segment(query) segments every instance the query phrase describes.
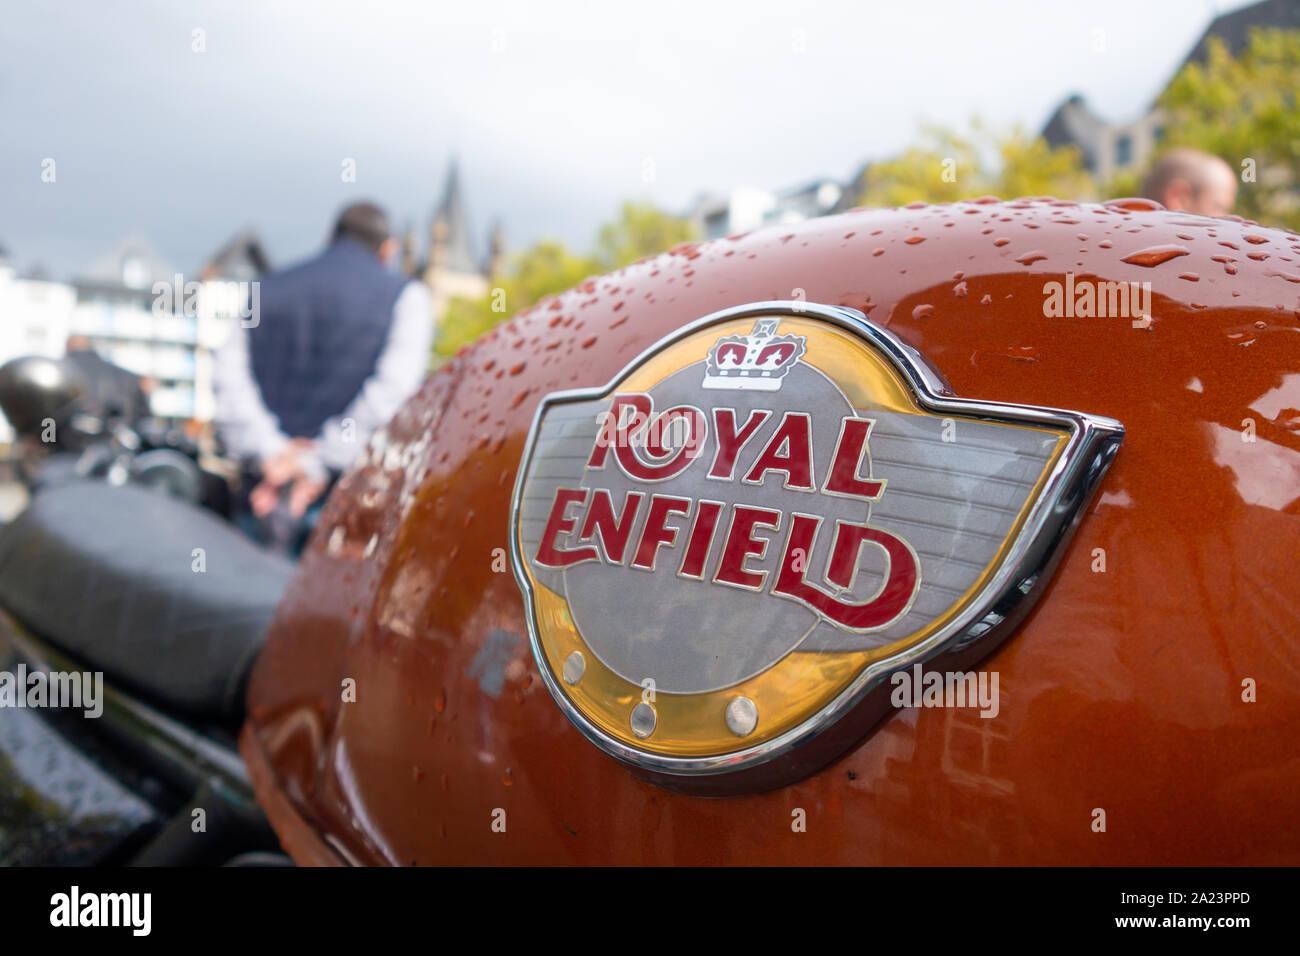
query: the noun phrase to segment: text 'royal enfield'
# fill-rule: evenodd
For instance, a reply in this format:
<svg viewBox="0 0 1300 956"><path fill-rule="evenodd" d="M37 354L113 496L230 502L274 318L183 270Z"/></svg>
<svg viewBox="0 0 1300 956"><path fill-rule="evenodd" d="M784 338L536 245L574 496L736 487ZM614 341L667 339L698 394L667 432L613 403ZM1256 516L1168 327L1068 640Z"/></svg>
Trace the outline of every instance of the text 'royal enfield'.
<svg viewBox="0 0 1300 956"><path fill-rule="evenodd" d="M602 391L551 394L539 407L516 486L512 538L517 576L528 600L533 649L548 688L570 719L598 746L664 786L704 793L735 793L781 785L823 766L862 736L888 708L884 682L892 671L937 658L971 660L985 655L1033 602L1078 512L1123 438L1120 423L1074 412L957 400L919 355L853 310L795 302L744 306L706 317L655 345Z"/></svg>

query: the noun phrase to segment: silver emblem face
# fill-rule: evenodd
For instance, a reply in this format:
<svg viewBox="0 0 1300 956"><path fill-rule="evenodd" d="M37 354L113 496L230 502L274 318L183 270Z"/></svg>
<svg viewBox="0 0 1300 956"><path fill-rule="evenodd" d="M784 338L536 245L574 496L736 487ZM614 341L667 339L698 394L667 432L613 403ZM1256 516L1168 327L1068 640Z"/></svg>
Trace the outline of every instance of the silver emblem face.
<svg viewBox="0 0 1300 956"><path fill-rule="evenodd" d="M801 303L762 303L708 316L653 347L604 390L549 395L538 412L516 485L512 535L515 569L528 603L533 649L547 684L569 718L601 748L667 786L718 794L778 784L839 753L880 717L881 682L892 671L983 643L992 647L1038 589L1064 535L1123 436L1118 423L1069 412L959 401L951 396L919 355L851 310Z"/></svg>

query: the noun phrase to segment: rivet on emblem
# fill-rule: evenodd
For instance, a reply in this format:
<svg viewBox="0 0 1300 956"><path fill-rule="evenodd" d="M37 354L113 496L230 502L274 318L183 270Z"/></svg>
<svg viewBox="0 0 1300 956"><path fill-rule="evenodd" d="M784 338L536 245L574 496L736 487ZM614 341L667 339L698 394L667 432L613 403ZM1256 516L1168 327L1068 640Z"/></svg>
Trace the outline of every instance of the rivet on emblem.
<svg viewBox="0 0 1300 956"><path fill-rule="evenodd" d="M725 718L728 728L735 734L740 737L746 736L753 732L757 724L758 715L756 705L749 699L743 696L732 699L726 707Z"/></svg>
<svg viewBox="0 0 1300 956"><path fill-rule="evenodd" d="M581 652L573 651L567 656L563 669L562 675L565 682L570 685L576 685L581 679L585 670L585 660Z"/></svg>
<svg viewBox="0 0 1300 956"><path fill-rule="evenodd" d="M654 731L658 717L653 707L645 702L640 702L633 709L630 720L630 725L633 733L640 738L648 738Z"/></svg>

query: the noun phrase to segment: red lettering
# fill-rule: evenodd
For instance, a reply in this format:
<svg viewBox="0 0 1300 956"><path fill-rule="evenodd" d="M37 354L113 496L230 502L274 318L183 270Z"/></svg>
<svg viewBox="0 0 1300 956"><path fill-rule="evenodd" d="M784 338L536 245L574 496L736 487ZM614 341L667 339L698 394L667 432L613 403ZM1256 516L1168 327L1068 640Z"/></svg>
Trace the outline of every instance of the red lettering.
<svg viewBox="0 0 1300 956"><path fill-rule="evenodd" d="M599 533L601 546L609 561L616 564L622 564L628 540L643 495L636 492L626 492L622 514L616 518L610 493L604 489L596 489L594 493L579 535L580 539L591 539L594 533Z"/></svg>
<svg viewBox="0 0 1300 956"><path fill-rule="evenodd" d="M737 433L734 409L714 409L715 433L718 447L709 474L710 478L730 480L733 478L736 458L741 449L771 414L766 410L755 410L751 412L744 426Z"/></svg>
<svg viewBox="0 0 1300 956"><path fill-rule="evenodd" d="M628 444L632 436L639 432L649 420L652 404L651 398L646 393L617 394L612 401L610 408L604 417L586 467L597 469L603 468L610 447L618 447Z"/></svg>
<svg viewBox="0 0 1300 956"><path fill-rule="evenodd" d="M599 556L595 548L589 547L567 550L558 549L555 543L558 536L572 532L575 524L575 519L565 517L565 512L569 505L575 502L585 502L588 493L586 489L561 489L557 490L551 511L541 539L535 559L537 563L548 567L562 568L588 560L598 560Z"/></svg>
<svg viewBox="0 0 1300 956"><path fill-rule="evenodd" d="M870 433L875 424L874 420L846 418L842 421L841 433L838 439L830 472L823 490L830 493L854 496L874 500L882 494L884 481L863 479L858 476Z"/></svg>
<svg viewBox="0 0 1300 956"><path fill-rule="evenodd" d="M665 544L671 545L676 539L678 529L666 527L667 517L673 513L688 514L690 510L690 500L676 497L652 495L646 521L632 566L653 571L659 547Z"/></svg>
<svg viewBox="0 0 1300 956"><path fill-rule="evenodd" d="M810 491L814 489L811 443L811 419L807 413L785 412L781 423L745 478L746 483L762 484L764 473L770 470L784 472L786 476L785 488Z"/></svg>
<svg viewBox="0 0 1300 956"><path fill-rule="evenodd" d="M719 514L722 508L720 503L709 501L700 501L680 570L682 575L702 580L705 565Z"/></svg>
<svg viewBox="0 0 1300 956"><path fill-rule="evenodd" d="M857 630L877 629L894 621L905 611L919 584L919 574L916 559L910 548L899 538L880 529L837 521L828 579L841 588L850 588L856 572L861 545L866 542L876 544L886 552L889 560L888 574L881 592L870 600L861 604L840 601L805 580L804 572L795 570L795 553L800 550L811 556L814 539L822 518L796 515L793 519L781 567L773 593L787 596L806 604L828 619L845 627Z"/></svg>
<svg viewBox="0 0 1300 956"><path fill-rule="evenodd" d="M707 420L701 410L692 406L676 406L653 417L653 400L648 394L634 393L615 396L599 431L587 464L588 468L603 469L611 443L621 469L630 478L643 481L662 481L679 475L699 456L707 435ZM673 452L665 441L665 436L682 438L682 444ZM647 462L637 455L635 447L639 443L651 461Z"/></svg>
<svg viewBox="0 0 1300 956"><path fill-rule="evenodd" d="M767 571L751 572L745 568L746 559L752 554L761 558L765 553L768 543L766 539L754 540L753 531L756 526L768 527L774 530L779 528L781 513L774 510L735 505L733 511L732 524L724 547L715 581L753 589L762 589Z"/></svg>

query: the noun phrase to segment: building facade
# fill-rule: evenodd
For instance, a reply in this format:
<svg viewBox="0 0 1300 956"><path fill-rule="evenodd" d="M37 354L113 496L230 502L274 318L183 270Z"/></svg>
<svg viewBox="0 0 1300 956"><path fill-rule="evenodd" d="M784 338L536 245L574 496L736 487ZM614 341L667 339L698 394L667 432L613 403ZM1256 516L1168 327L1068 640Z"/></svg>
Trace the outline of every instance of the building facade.
<svg viewBox="0 0 1300 956"><path fill-rule="evenodd" d="M1044 126L1041 135L1053 147L1073 145L1079 148L1086 168L1103 183L1119 172L1131 169L1143 170L1150 165L1159 149L1163 137L1165 117L1152 103L1139 117L1123 122L1111 122L1095 114L1082 95L1075 93L1061 103ZM1171 75L1175 76L1190 62L1205 62L1211 38L1220 38L1234 56L1248 46L1250 31L1259 28L1300 29L1300 0L1262 0L1257 3L1214 17L1197 42Z"/></svg>
<svg viewBox="0 0 1300 956"><path fill-rule="evenodd" d="M169 267L142 238L127 239L71 284L77 293L68 335L83 337L102 358L152 381L149 394L152 413L161 418L180 420L194 417L199 404L198 357L200 346L199 322L192 303L186 307L185 279Z"/></svg>
<svg viewBox="0 0 1300 956"><path fill-rule="evenodd" d="M20 356L37 355L56 358L64 354L76 300L76 292L69 284L51 281L41 276L19 276L4 251L0 250L0 331L0 364ZM0 444L10 444L15 436L0 412Z"/></svg>
<svg viewBox="0 0 1300 956"><path fill-rule="evenodd" d="M846 186L830 178L820 178L802 186L779 193L748 186L735 187L725 193L705 196L698 200L688 215L706 240L744 233L767 225L796 222L840 211L847 196Z"/></svg>
<svg viewBox="0 0 1300 956"><path fill-rule="evenodd" d="M1163 136L1163 114L1155 107L1129 122L1111 123L1098 116L1080 94L1074 94L1065 100L1054 112L1041 132L1042 137L1053 148L1072 146L1078 147L1084 167L1101 182L1107 182L1119 172L1133 168L1141 169L1148 165L1158 148Z"/></svg>

